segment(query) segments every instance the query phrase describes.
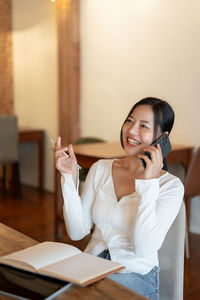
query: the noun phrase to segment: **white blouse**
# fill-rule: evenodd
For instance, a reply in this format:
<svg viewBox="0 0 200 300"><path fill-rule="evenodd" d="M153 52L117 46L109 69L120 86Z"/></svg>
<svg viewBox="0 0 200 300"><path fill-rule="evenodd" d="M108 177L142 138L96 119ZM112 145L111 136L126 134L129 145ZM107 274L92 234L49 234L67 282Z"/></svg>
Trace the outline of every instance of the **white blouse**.
<svg viewBox="0 0 200 300"><path fill-rule="evenodd" d="M149 180L135 180L135 192L129 195L122 197L119 202L116 197L112 175L112 165L114 160L108 160L104 159L97 162L91 167L85 182L83 191L80 198L78 194L78 190L75 186L71 174L63 174L61 180L62 190L64 201L63 211L67 231L71 240L80 240L90 233L91 228L95 223L95 228L90 241L85 251L98 256L104 249L108 248L112 260L120 263L126 268L120 272L137 272L142 274L146 274L155 266L159 266L158 259L158 251L164 240L165 236L179 211L183 197L184 191L183 185L179 179L173 175L167 172L158 178Z"/></svg>

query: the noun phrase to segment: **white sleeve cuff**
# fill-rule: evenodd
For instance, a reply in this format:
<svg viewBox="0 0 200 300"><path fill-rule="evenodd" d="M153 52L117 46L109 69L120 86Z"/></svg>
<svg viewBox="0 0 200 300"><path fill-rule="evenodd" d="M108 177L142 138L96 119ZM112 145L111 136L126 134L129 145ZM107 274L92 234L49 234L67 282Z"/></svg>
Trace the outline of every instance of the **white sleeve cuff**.
<svg viewBox="0 0 200 300"><path fill-rule="evenodd" d="M75 186L72 174L62 173L61 174L61 185L63 188L64 184L66 184L70 186L70 187L73 186L78 193L79 187L79 173L78 171L77 180L77 184L76 188Z"/></svg>

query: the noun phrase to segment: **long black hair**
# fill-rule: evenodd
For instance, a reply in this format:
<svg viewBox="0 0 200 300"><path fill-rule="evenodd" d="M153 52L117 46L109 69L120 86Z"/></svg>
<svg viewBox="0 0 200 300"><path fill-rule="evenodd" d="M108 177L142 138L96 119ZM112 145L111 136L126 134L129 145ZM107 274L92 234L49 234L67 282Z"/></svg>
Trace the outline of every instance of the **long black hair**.
<svg viewBox="0 0 200 300"><path fill-rule="evenodd" d="M137 107L140 105L148 105L152 107L154 114L154 136L153 140L155 140L157 136L158 130L160 127L161 133L166 132L170 133L172 129L174 123L175 115L173 110L171 106L165 101L158 98L152 97L146 97L137 102L131 109L129 113L122 126L120 134L120 139L122 147L124 148L123 139L122 129L127 120L132 113L135 109ZM164 169L167 169L166 163L166 159L163 160Z"/></svg>

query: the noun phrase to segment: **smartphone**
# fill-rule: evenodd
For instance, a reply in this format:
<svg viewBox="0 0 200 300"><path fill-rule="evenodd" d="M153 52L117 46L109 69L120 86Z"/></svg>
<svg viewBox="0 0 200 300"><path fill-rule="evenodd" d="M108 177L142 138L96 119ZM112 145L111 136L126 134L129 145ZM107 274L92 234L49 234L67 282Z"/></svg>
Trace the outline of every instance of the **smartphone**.
<svg viewBox="0 0 200 300"><path fill-rule="evenodd" d="M160 144L162 155L162 156L164 159L171 150L171 144L167 133L163 133L160 137L153 142L152 145L155 147L158 145L156 144ZM150 154L149 152L145 152L144 155L148 156L149 158L150 160L151 158ZM146 168L146 164L144 160L142 159L141 158L144 168Z"/></svg>

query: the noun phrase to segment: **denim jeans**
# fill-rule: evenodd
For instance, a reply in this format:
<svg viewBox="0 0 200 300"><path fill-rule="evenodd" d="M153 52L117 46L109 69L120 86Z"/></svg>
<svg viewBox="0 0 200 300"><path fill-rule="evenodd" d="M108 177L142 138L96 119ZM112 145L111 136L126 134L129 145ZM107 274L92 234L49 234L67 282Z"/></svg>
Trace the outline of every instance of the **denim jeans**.
<svg viewBox="0 0 200 300"><path fill-rule="evenodd" d="M138 293L150 299L155 300L159 300L159 269L156 265L151 271L144 275L137 273L133 272L129 273L118 273L107 276L111 279ZM97 256L110 260L110 255L108 250L105 250L100 254Z"/></svg>

